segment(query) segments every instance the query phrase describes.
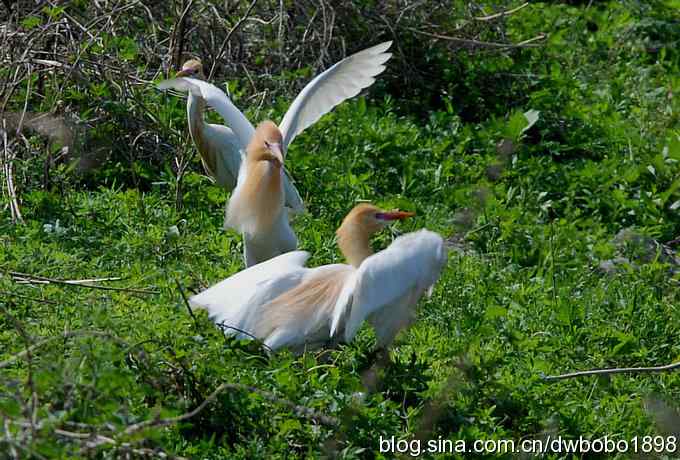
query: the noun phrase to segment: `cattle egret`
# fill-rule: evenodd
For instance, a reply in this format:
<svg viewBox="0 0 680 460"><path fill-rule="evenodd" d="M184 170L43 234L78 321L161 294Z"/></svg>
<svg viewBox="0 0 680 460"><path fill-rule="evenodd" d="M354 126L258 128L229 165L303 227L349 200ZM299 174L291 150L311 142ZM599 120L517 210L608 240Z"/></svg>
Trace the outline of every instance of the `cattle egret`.
<svg viewBox="0 0 680 460"><path fill-rule="evenodd" d="M385 211L369 204L359 204L346 217L337 232L338 244L348 263L327 265L306 269L305 264L310 254L304 251L295 251L284 254L240 272L191 298L190 302L193 306L206 309L214 322L235 328L226 332L242 337L255 336L271 349L288 347L297 352L318 347L341 338L351 341L366 318L374 328L378 346L382 348L389 346L398 332L411 324L415 316L415 306L425 292L429 295L446 262L446 251L441 236L425 229L398 237L385 249L373 255L369 241L370 236L383 228L390 222L410 217L412 213L400 211Z"/></svg>
<svg viewBox="0 0 680 460"><path fill-rule="evenodd" d="M219 88L206 82L201 60L191 59L185 63L174 79L167 80L159 84L159 89L174 89L188 92L187 115L191 135L208 173L224 188L230 191L236 186L242 156L254 131L254 127ZM290 106L281 123L280 128L284 138L283 147L285 152L295 136L343 101L356 95L375 81L374 77L385 69L384 63L392 56L387 51L392 42L388 41L356 53L340 61L319 75L306 85ZM227 123L228 127L205 123L203 116L206 103L217 110ZM294 209L301 209L302 202L294 187L287 179L287 204Z"/></svg>
<svg viewBox="0 0 680 460"><path fill-rule="evenodd" d="M189 92L187 109L190 132L206 169L226 190L239 189L249 176L248 163L244 158L256 130L245 116L220 89L205 81L201 63L194 59L185 63L177 78L164 81L157 86L161 89L173 89ZM294 138L341 102L356 95L375 81L374 77L385 69L384 63L392 56L386 52L392 42L385 42L352 55L335 64L308 83L290 106L279 126L267 120L269 134L281 140L278 144L283 159ZM247 266L267 260L282 253L281 249L269 251L260 244L271 236L272 227L261 233L245 235L245 250ZM281 176L285 205L295 211L301 211L303 206L301 197L284 169ZM235 192L230 199L225 224L236 229L249 228L254 231L266 229L239 221L240 213L230 213L229 209L241 207L231 203L239 194ZM204 123L203 114L206 104L214 108L226 122L229 127ZM286 233L275 235L278 241L290 240L287 226ZM272 220L264 217L256 219L261 221ZM241 168L241 163L246 163L246 168Z"/></svg>
<svg viewBox="0 0 680 460"><path fill-rule="evenodd" d="M246 150L246 156L237 185L227 205L225 225L243 233L246 266L249 267L286 252L293 251L297 248L297 238L290 226L288 216L284 209L283 168L284 158L281 133L274 123L265 120L257 128Z"/></svg>

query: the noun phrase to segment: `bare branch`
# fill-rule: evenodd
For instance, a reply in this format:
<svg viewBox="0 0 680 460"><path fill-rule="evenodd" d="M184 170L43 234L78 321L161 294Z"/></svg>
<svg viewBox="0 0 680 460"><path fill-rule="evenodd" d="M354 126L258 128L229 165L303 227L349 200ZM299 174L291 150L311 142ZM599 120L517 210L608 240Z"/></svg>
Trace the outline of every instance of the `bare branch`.
<svg viewBox="0 0 680 460"><path fill-rule="evenodd" d="M27 110L28 105L28 101L31 93L31 81L32 67L30 63L27 64L28 71L28 75L26 79L27 83L26 92L23 109L16 129L17 136L22 130L23 124Z"/></svg>
<svg viewBox="0 0 680 460"><path fill-rule="evenodd" d="M546 38L544 33L530 39L514 44L509 44L493 42L488 42L471 39L460 38L422 31L408 26L407 29L417 34L434 38L444 40L474 47L488 48L505 49L513 48L534 47L539 46L531 43Z"/></svg>
<svg viewBox="0 0 680 460"><path fill-rule="evenodd" d="M640 367L618 368L597 369L581 371L558 375L543 376L543 379L547 381L554 381L585 376L600 375L606 375L624 373L651 373L673 371L680 368L680 362L670 364L651 367Z"/></svg>
<svg viewBox="0 0 680 460"><path fill-rule="evenodd" d="M178 289L180 293L184 303L189 313L193 320L196 327L197 329L198 327L198 321L189 303L183 288L178 279L176 278L175 277L175 282Z"/></svg>
<svg viewBox="0 0 680 460"><path fill-rule="evenodd" d="M212 80L216 66L217 61L221 59L223 53L232 36L249 17L256 4L258 0L253 0L250 5L246 12L237 22L225 38L220 47L218 52L215 56L208 76L208 80Z"/></svg>
<svg viewBox="0 0 680 460"><path fill-rule="evenodd" d="M23 224L23 219L19 205L14 184L14 172L13 165L14 155L9 152L8 144L7 129L5 119L3 118L2 134L3 144L3 148L2 161L0 161L5 178L6 185L8 193L9 204L12 221L14 223L18 222Z"/></svg>
<svg viewBox="0 0 680 460"><path fill-rule="evenodd" d="M529 5L529 2L526 2L515 8L486 16L480 17L476 17L473 19L480 21L488 21L504 17L512 14L524 8Z"/></svg>
<svg viewBox="0 0 680 460"><path fill-rule="evenodd" d="M62 285L74 286L95 289L135 293L140 294L158 294L159 290L135 288L128 288L105 286L90 284L89 280L61 280L18 272L10 271L9 274L15 281L26 282L35 282L43 284L47 284L52 283Z"/></svg>
<svg viewBox="0 0 680 460"><path fill-rule="evenodd" d="M191 8L195 0L189 0L179 18L173 31L172 38L172 44L170 49L173 54L173 65L176 69L180 65L183 51L186 22L187 15Z"/></svg>
<svg viewBox="0 0 680 460"><path fill-rule="evenodd" d="M221 328L224 333L224 329L230 329L238 332L248 336L259 343L270 352L274 350L257 337L246 331L234 326L229 325L223 322L215 324Z"/></svg>

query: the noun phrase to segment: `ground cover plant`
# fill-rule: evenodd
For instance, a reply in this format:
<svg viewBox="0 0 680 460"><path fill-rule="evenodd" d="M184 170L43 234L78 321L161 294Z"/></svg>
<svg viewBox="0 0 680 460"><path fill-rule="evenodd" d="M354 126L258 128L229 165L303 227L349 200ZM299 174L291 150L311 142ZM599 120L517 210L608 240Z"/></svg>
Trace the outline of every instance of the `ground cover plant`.
<svg viewBox="0 0 680 460"><path fill-rule="evenodd" d="M0 245L0 458L393 458L399 454L378 452L382 439L425 440L579 439L663 436L643 454L671 459L677 455L668 436L680 436L680 379L675 372L621 374L554 380L545 377L583 369L664 365L680 360L679 259L672 241L680 235L680 5L679 1L523 2L210 2L53 2L4 2L0 76L2 123ZM391 38L395 55L385 75L364 95L342 105L294 141L287 162L308 209L293 221L302 249L312 252L311 265L340 262L333 231L358 199L417 212L417 216L382 233L374 244L384 248L395 235L425 227L446 237L450 260L431 297L420 302L417 323L399 337L387 357L375 352L373 331L365 327L356 340L335 350L295 356L285 351L270 355L253 342L227 338L201 311L189 312L184 298L244 268L240 235L222 229L226 194L206 178L187 132L184 99L157 91L154 84L171 74L186 55L201 55L214 79L253 120L278 119L303 82L344 55ZM631 452L581 453L582 457L634 457ZM520 454L486 452L467 456L514 457ZM462 458L464 454L428 454L424 457ZM565 452L548 452L545 458L570 458Z"/></svg>

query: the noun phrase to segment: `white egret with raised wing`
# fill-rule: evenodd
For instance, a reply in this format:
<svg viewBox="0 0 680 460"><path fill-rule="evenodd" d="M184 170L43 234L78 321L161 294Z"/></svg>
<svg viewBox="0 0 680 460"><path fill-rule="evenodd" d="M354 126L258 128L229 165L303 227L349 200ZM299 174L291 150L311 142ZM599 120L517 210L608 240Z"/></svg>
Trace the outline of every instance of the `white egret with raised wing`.
<svg viewBox="0 0 680 460"><path fill-rule="evenodd" d="M356 206L347 216L337 231L337 242L348 263L327 265L306 269L305 264L310 254L304 251L289 252L235 274L212 287L192 297L189 302L194 306L207 309L209 315L216 323L235 328L226 330L242 337L255 336L271 349L288 347L298 352L304 349L313 349L341 338L350 342L366 318L375 329L379 347L388 347L399 331L409 326L415 318L415 306L424 293L430 294L446 262L447 256L442 236L424 229L398 237L385 249L373 255L369 240L371 235L379 231L392 221L406 219L414 214L401 211L386 211L365 203Z"/></svg>
<svg viewBox="0 0 680 460"><path fill-rule="evenodd" d="M174 89L188 92L187 110L190 133L200 154L205 168L216 180L219 185L229 191L236 189L230 199L225 224L244 232L246 260L248 267L283 253L278 251L268 252L254 246L270 237L273 229L254 226L240 221L237 214L230 214L229 209L243 208L243 205L232 205L231 201L241 199L247 195L238 192L250 173L247 168L240 167L245 163L247 149L257 131L242 112L236 107L222 90L205 81L201 62L195 59L186 62L176 78L163 81L157 86L161 89ZM385 69L385 63L392 55L386 52L392 42L386 42L353 54L335 64L308 83L292 103L279 125L269 121L269 130L279 140L279 148L284 159L289 146L295 137L343 101L356 95L375 81L375 77ZM302 200L285 169L281 169L281 184L285 205L294 211L301 211L303 206ZM203 118L206 104L216 110L226 122L227 126L206 123ZM260 232L255 234L245 230ZM282 239L283 235L275 235Z"/></svg>

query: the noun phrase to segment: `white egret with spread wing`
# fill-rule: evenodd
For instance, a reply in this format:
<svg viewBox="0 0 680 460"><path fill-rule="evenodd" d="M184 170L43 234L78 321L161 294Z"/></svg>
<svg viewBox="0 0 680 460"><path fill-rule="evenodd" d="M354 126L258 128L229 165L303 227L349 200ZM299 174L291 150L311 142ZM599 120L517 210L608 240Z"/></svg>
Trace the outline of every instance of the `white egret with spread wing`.
<svg viewBox="0 0 680 460"><path fill-rule="evenodd" d="M440 235L425 229L398 237L385 249L373 255L369 240L371 235L382 229L390 222L410 217L412 213L400 211L385 211L369 204L358 204L346 217L337 232L338 244L348 263L327 265L306 269L305 264L310 254L304 251L289 252L240 272L191 298L190 302L193 306L207 309L209 316L216 322L233 327L232 333L244 337L253 336L261 340L271 349L289 347L296 351L308 348L315 348L341 337L346 341L351 341L365 319L375 328L379 347L389 346L399 331L411 324L415 316L415 306L424 293L430 293L446 262L446 250Z"/></svg>
<svg viewBox="0 0 680 460"><path fill-rule="evenodd" d="M232 205L231 201L247 196L237 192L251 172L241 166L245 163L246 151L255 133L255 128L240 110L236 107L222 90L205 81L201 62L194 59L185 63L177 78L164 81L157 86L161 89L174 89L188 92L187 112L190 132L200 154L205 168L216 180L219 185L228 190L237 189L230 199L229 209L243 206ZM386 42L354 54L340 61L313 79L295 99L284 116L279 126L270 121L269 131L278 131L275 137L280 138L279 146L284 159L289 146L295 137L343 101L356 95L375 81L375 77L385 69L385 63L392 55L386 52L392 42ZM246 262L248 267L282 253L277 251L269 253L253 247L270 236L273 228L254 227L239 221L236 215L228 212L224 224L244 231ZM301 211L303 207L302 199L287 173L281 169L281 185L284 196L284 204L294 211ZM202 117L206 104L216 110L226 122L227 126L206 123ZM245 228L257 230L258 234L246 233Z"/></svg>

